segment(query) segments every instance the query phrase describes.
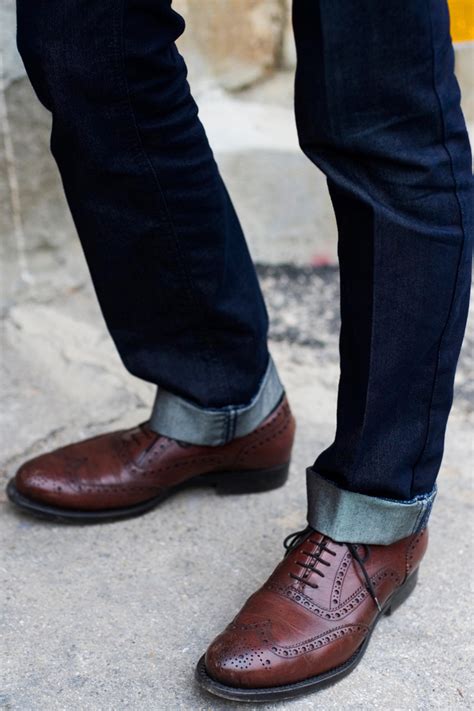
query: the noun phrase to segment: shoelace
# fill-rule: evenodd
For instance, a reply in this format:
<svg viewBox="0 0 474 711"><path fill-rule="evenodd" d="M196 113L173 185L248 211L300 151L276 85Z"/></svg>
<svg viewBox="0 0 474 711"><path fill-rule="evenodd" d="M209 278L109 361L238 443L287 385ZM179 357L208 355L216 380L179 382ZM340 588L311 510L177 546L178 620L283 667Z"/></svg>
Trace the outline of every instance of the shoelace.
<svg viewBox="0 0 474 711"><path fill-rule="evenodd" d="M286 551L287 556L305 540L317 546L315 553L303 550L303 554L313 559L310 564L296 561L299 566L322 577L325 577L324 573L315 566L319 563L329 567L331 563L321 557L324 551L335 557L335 552L328 548L327 544L330 539L324 535L320 542L311 538L311 535L316 532L308 525L306 528L290 534L285 539L283 544ZM350 552L354 560L359 566L362 572L367 588L379 611L382 612L382 608L376 594L373 584L367 571L365 565L370 555L370 549L367 545L363 545L366 552L364 559L360 556L356 546L351 543L340 543L331 541L337 545L346 545ZM290 572L289 576L315 589L319 587L317 584L309 582L306 578Z"/></svg>

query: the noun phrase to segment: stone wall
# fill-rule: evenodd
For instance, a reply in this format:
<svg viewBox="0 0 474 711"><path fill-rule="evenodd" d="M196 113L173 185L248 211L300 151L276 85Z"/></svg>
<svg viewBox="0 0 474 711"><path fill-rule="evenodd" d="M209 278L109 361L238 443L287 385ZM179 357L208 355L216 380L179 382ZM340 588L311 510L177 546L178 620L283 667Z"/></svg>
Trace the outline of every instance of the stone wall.
<svg viewBox="0 0 474 711"><path fill-rule="evenodd" d="M204 69L209 78L214 78L222 87L235 90L246 87L267 76L281 64L285 39L287 8L285 0L208 0L198 3L194 0L175 0L172 6L186 18L189 29L179 41L180 48L195 76L198 70L202 78Z"/></svg>

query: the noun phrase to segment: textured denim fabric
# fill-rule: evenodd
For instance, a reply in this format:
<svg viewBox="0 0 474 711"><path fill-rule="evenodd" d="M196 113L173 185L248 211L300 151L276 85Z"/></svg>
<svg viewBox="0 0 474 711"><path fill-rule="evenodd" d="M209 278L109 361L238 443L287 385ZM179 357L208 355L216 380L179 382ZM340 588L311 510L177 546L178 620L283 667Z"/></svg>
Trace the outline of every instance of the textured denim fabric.
<svg viewBox="0 0 474 711"><path fill-rule="evenodd" d="M293 14L298 61L295 98L296 118L301 149L327 176L338 224L341 279L341 373L335 441L316 461L311 502L323 480L344 491L374 498L374 517L381 501L392 500L393 526L387 510L384 527L397 531L400 510L431 495L442 458L444 434L452 399L453 380L467 315L472 243L472 183L470 150L454 73L446 0L295 0ZM174 45L185 25L168 0L103 0L98 4L79 0L18 0L18 45L36 93L53 115L52 147L107 324L128 370L158 385L169 413L168 426L182 413L223 410L226 430L243 403L254 403L268 365L266 310L240 225L218 171L186 81L186 68ZM363 512L371 513L364 497Z"/></svg>
<svg viewBox="0 0 474 711"><path fill-rule="evenodd" d="M308 522L315 530L339 542L387 545L422 530L426 526L437 492L436 485L430 493L416 496L410 502L371 496L342 489L325 479L311 468L307 468Z"/></svg>
<svg viewBox="0 0 474 711"><path fill-rule="evenodd" d="M374 497L410 502L433 491L442 456L446 424L452 400L454 375L465 327L469 299L473 218L471 154L454 72L447 3L443 0L356 0L347 2L297 0L293 6L298 62L296 77L296 113L300 142L307 156L326 173L338 224L342 323L340 342L341 366L335 442L316 459L313 469L341 489ZM388 514L379 533L391 524ZM309 483L319 490L316 478ZM362 511L369 514L365 501Z"/></svg>
<svg viewBox="0 0 474 711"><path fill-rule="evenodd" d="M185 63L173 43L184 32L184 20L172 10L169 0L102 0L96 3L79 0L18 0L18 46L33 85L41 101L53 113L51 148L61 173L66 194L107 325L128 371L202 407L216 408L248 402L255 396L268 363L266 310L242 230L216 164L187 83Z"/></svg>
<svg viewBox="0 0 474 711"><path fill-rule="evenodd" d="M201 445L217 446L225 444L235 438L244 436L253 431L278 404L283 395L283 387L271 357L267 369L256 394L249 403L239 406L229 406L221 408L200 408L174 394L159 388L156 397L150 421L151 428L164 435L190 443Z"/></svg>

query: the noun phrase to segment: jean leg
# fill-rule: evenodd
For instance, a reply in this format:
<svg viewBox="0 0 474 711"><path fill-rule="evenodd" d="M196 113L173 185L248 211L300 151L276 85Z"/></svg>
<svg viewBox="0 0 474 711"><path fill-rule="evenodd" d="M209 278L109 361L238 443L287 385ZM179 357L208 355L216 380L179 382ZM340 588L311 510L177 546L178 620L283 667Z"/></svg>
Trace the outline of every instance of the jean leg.
<svg viewBox="0 0 474 711"><path fill-rule="evenodd" d="M326 173L338 224L341 283L341 371L335 441L308 470L309 518L321 530L351 540L361 540L373 514L372 542L391 542L425 523L434 497L435 482L442 458L444 435L452 398L454 375L465 326L469 294L472 239L472 185L470 148L461 109L459 89L455 78L446 0L355 0L347 4L328 1L297 0L294 4L294 25L298 59L296 83L296 116L302 150Z"/></svg>
<svg viewBox="0 0 474 711"><path fill-rule="evenodd" d="M52 151L60 170L66 195L79 234L106 322L128 371L201 408L218 408L248 404L255 396L270 366L267 345L267 316L256 274L235 212L215 162L186 79L186 67L174 44L184 28L184 20L172 10L170 0L104 0L98 4L81 0L18 0L18 45L28 73L40 99L52 113Z"/></svg>

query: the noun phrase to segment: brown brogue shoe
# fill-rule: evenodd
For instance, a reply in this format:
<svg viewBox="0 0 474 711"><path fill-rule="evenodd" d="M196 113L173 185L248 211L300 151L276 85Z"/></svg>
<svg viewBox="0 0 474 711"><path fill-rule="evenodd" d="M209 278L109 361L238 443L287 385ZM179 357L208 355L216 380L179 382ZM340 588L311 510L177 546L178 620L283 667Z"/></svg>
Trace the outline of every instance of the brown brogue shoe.
<svg viewBox="0 0 474 711"><path fill-rule="evenodd" d="M6 489L9 499L23 510L43 517L84 523L104 521L138 515L150 510L173 492L190 485L214 485L220 493L246 493L270 490L283 485L287 478L295 428L295 423L287 399L283 399L271 414L252 432L225 445L213 447L191 445L168 438L152 431L146 423L135 428L105 434L60 448L52 452L37 457L23 464Z"/></svg>
<svg viewBox="0 0 474 711"><path fill-rule="evenodd" d="M205 690L226 699L254 702L265 702L289 698L314 691L341 678L352 670L362 658L375 625L382 614L390 614L415 588L419 564L427 547L427 529L390 545L341 544L308 528L286 539L287 555L267 581L247 602L231 624L216 638L200 661L196 671L198 681Z"/></svg>

